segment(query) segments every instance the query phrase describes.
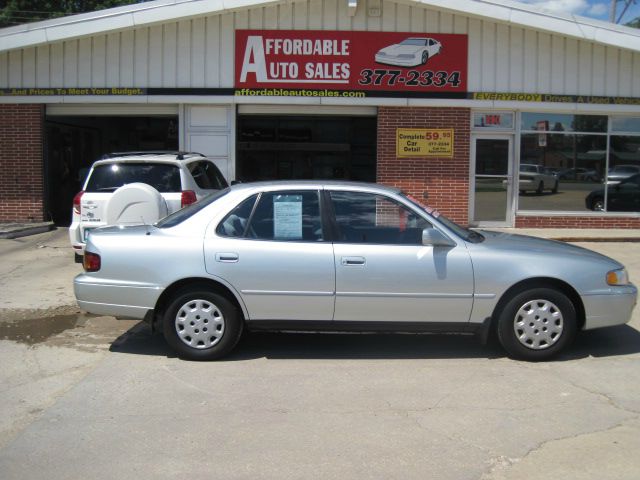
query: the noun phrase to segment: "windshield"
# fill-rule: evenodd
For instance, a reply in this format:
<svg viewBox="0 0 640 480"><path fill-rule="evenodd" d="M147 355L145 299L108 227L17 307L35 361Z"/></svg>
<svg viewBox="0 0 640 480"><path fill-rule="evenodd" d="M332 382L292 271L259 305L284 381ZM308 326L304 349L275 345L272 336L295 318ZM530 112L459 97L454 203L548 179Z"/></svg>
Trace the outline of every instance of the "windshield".
<svg viewBox="0 0 640 480"><path fill-rule="evenodd" d="M411 45L422 46L426 45L426 39L418 38L409 38L404 40L399 44L402 45Z"/></svg>
<svg viewBox="0 0 640 480"><path fill-rule="evenodd" d="M463 227L457 224L443 215L437 210L423 204L409 195L402 193L409 202L421 210L425 212L437 220L464 240L471 243L479 243L485 240L484 236L477 232Z"/></svg>
<svg viewBox="0 0 640 480"><path fill-rule="evenodd" d="M164 218L155 224L156 227L161 228L171 228L181 223L195 214L207 206L228 193L230 189L226 187L226 189L215 192L206 196L199 201L177 211Z"/></svg>

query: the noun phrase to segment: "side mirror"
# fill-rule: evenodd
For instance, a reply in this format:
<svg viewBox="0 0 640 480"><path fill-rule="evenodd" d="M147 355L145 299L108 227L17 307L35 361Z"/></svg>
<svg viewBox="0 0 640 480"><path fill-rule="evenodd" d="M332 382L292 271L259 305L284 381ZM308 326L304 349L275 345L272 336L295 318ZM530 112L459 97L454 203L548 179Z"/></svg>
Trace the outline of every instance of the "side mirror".
<svg viewBox="0 0 640 480"><path fill-rule="evenodd" d="M432 246L441 246L452 247L457 245L441 232L433 227L429 227L422 230L422 244Z"/></svg>

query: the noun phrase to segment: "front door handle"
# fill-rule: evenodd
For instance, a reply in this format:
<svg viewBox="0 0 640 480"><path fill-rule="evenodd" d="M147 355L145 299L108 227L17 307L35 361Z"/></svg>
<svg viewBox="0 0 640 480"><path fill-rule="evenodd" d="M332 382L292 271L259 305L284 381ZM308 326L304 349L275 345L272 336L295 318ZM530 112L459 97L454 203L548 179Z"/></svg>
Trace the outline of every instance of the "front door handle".
<svg viewBox="0 0 640 480"><path fill-rule="evenodd" d="M224 253L217 253L215 254L215 258L217 262L227 263L231 263L238 262L240 256L236 253L230 253L226 252Z"/></svg>
<svg viewBox="0 0 640 480"><path fill-rule="evenodd" d="M365 265L366 261L364 257L342 257L341 260L341 264L344 266L352 266Z"/></svg>

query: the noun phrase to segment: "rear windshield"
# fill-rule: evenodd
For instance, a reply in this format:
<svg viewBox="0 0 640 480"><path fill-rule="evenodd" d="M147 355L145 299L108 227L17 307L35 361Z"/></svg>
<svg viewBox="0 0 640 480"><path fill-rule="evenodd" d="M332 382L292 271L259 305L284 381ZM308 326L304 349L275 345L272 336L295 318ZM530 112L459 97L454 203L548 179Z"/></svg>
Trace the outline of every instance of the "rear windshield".
<svg viewBox="0 0 640 480"><path fill-rule="evenodd" d="M111 192L124 185L137 182L144 183L150 185L162 193L179 192L181 191L180 171L178 167L170 164L132 163L116 163L112 164L105 164L96 166L90 176L85 191L90 192Z"/></svg>

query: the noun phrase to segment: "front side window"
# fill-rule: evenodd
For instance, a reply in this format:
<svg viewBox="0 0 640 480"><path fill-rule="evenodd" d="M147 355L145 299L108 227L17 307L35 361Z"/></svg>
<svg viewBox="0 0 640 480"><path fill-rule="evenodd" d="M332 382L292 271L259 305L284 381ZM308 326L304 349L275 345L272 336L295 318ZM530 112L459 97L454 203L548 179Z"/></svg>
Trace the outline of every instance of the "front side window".
<svg viewBox="0 0 640 480"><path fill-rule="evenodd" d="M318 242L324 240L320 209L319 193L315 191L281 191L279 192L266 192L261 194L247 230L247 238L266 240Z"/></svg>
<svg viewBox="0 0 640 480"><path fill-rule="evenodd" d="M338 229L336 241L342 243L358 243L404 245L422 245L422 229L432 226L429 222L415 212L387 197L370 193L333 191L330 196Z"/></svg>

